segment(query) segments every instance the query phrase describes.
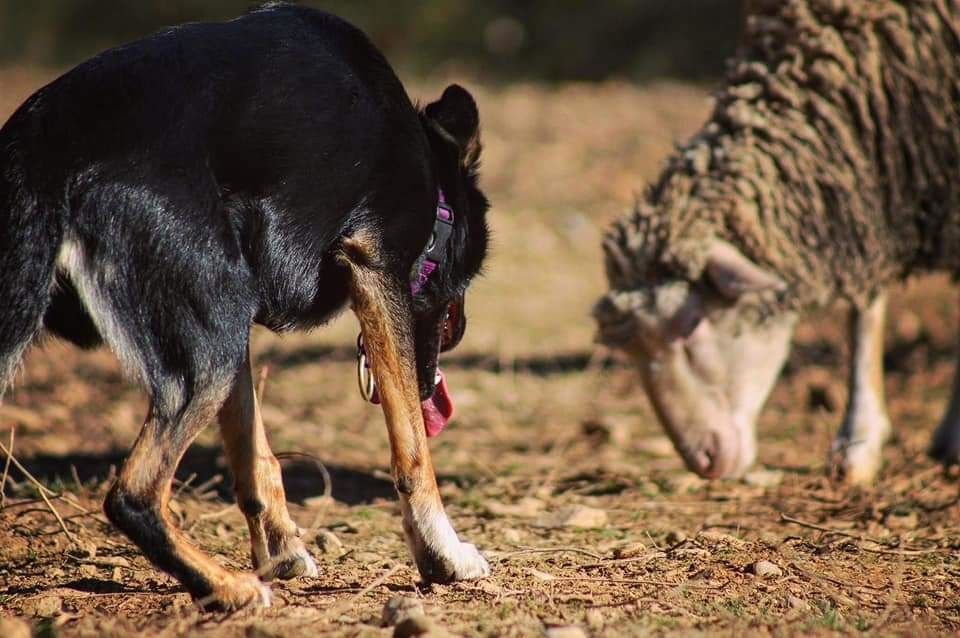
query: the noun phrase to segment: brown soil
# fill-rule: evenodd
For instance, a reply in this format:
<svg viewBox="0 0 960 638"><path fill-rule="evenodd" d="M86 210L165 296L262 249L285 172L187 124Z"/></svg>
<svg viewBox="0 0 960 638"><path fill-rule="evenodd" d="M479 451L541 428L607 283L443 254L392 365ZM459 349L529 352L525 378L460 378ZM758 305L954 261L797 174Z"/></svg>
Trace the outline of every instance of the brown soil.
<svg viewBox="0 0 960 638"><path fill-rule="evenodd" d="M685 472L663 437L630 368L593 349L589 306L603 287L598 235L607 221L623 212L676 140L692 131L709 110L705 92L678 85L608 86L523 87L479 91L486 144L484 181L494 201L495 246L487 276L469 294L470 329L461 349L443 359L460 416L432 446L448 511L462 536L484 548L495 570L490 579L448 586L422 587L402 542L398 510L387 473L389 456L380 414L356 395L352 346L357 324L350 315L313 334L279 338L259 330L253 335L256 366L268 368L264 413L276 451L313 454L331 474L332 500L317 461L296 455L283 462L293 515L311 534L334 535L344 547L309 545L322 570L319 579L273 584L274 608L226 615L198 612L176 582L152 568L128 542L105 523L98 507L115 467L134 437L146 408L143 393L125 380L108 352L82 353L56 342L34 349L0 412L0 443L15 427L14 455L59 497L52 501L76 541L72 544L24 474L12 467L0 513L0 615L24 617L41 635L390 635L379 623L384 601L397 594L418 598L437 627L458 635L539 635L551 628L578 625L592 635L721 633L802 634L870 632L929 636L960 631L960 515L957 480L926 459L923 451L947 398L957 343L956 293L945 277L918 281L896 292L891 312L887 388L898 437L888 448L882 477L872 489L846 489L824 477L824 460L845 399L843 321L839 308L803 323L790 362L760 421L760 470L746 481L706 483ZM234 568L248 570L247 529L230 498L224 461L212 427L193 448L181 467L174 512L196 543ZM16 69L0 73L0 118L51 75ZM556 526L568 508L591 507L578 513L597 527ZM774 563L780 575L756 576L753 565L762 560ZM428 98L438 85L413 91Z"/></svg>

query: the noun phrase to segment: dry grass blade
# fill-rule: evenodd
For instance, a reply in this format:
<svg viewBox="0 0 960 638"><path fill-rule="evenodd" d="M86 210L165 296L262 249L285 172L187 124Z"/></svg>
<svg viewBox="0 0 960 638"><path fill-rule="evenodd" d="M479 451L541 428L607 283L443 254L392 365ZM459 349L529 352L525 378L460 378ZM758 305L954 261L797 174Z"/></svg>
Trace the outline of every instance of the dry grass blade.
<svg viewBox="0 0 960 638"><path fill-rule="evenodd" d="M595 577L563 576L553 576L553 579L559 581L582 582L589 582L630 585L640 585L670 588L709 589L722 589L726 583L718 585L710 585L684 582L676 583L647 579L627 579Z"/></svg>
<svg viewBox="0 0 960 638"><path fill-rule="evenodd" d="M60 495L48 489L16 460L13 455L11 450L0 442L0 449L6 456L6 462L14 465L37 490L39 495L42 499L50 512L56 519L61 529L67 538L75 547L79 547L79 542L67 527L65 522L48 497L48 493L56 498Z"/></svg>
<svg viewBox="0 0 960 638"><path fill-rule="evenodd" d="M3 472L0 478L0 509L4 508L6 501L5 488L10 467L12 452L14 448L15 438L15 427L11 427L8 452L5 460Z"/></svg>
<svg viewBox="0 0 960 638"><path fill-rule="evenodd" d="M256 389L256 393L260 404L262 405L267 380L269 375L270 369L270 365L263 365L259 371Z"/></svg>
<svg viewBox="0 0 960 638"><path fill-rule="evenodd" d="M324 490L322 496L329 499L332 495L332 479L328 470L322 461L316 456L308 453L295 451L285 451L287 452L276 453L275 457L280 460L298 457L311 460L316 466L323 478L324 482Z"/></svg>
<svg viewBox="0 0 960 638"><path fill-rule="evenodd" d="M571 553L582 555L586 556L595 560L600 561L605 558L601 555L576 547L537 548L529 547L521 547L516 550L502 553L495 557L499 560L507 560L512 557L527 554Z"/></svg>
<svg viewBox="0 0 960 638"><path fill-rule="evenodd" d="M780 517L781 522L788 523L834 535L845 537L859 542L858 548L868 552L882 554L901 555L905 556L922 555L947 551L952 551L944 548L891 548L888 544L876 539L820 525L792 517L781 512ZM880 547L872 548L861 543L871 543Z"/></svg>
<svg viewBox="0 0 960 638"><path fill-rule="evenodd" d="M337 617L337 615L350 608L372 590L382 585L388 579L399 571L403 566L398 563L393 566L373 581L347 600L331 606L322 617L321 622L329 622Z"/></svg>

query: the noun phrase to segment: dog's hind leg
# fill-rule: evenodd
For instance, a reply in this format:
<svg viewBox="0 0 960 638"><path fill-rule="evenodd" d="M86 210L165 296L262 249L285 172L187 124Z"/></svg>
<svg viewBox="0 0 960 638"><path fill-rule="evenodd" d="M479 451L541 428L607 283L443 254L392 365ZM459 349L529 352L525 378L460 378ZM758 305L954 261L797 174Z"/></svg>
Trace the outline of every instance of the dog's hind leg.
<svg viewBox="0 0 960 638"><path fill-rule="evenodd" d="M238 371L231 391L218 416L225 447L234 477L237 501L247 520L251 537L253 563L259 575L268 580L273 578L288 579L300 576L314 577L318 575L317 566L299 538L301 531L288 514L279 463L269 447L252 378L248 351L246 359Z"/></svg>
<svg viewBox="0 0 960 638"><path fill-rule="evenodd" d="M270 605L269 589L253 574L241 574L228 571L189 543L184 535L172 524L168 512L172 480L178 463L189 446L208 421L212 419L230 390L233 372L218 378L207 378L202 385L197 384L191 398L182 408L171 412L167 407L177 402L170 396L154 397L146 422L106 500L104 508L108 518L136 544L154 564L176 577L202 606L234 609L250 604Z"/></svg>
<svg viewBox="0 0 960 638"><path fill-rule="evenodd" d="M403 291L404 282L399 281L376 266L379 249L367 238L344 241L344 260L352 272L351 291L352 307L359 320L383 407L392 454L392 470L401 505L405 536L424 581L441 583L482 577L489 574L488 563L474 545L460 541L445 512L438 489L427 440L420 402L414 352L412 313L409 300Z"/></svg>

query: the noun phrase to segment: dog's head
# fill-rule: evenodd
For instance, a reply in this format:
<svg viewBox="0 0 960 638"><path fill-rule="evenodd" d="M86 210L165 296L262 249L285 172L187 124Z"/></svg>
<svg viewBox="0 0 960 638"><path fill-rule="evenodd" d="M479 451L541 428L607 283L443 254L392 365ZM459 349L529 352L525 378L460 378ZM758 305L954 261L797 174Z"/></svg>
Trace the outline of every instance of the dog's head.
<svg viewBox="0 0 960 638"><path fill-rule="evenodd" d="M453 227L447 240L442 261L423 286L414 296L416 364L420 391L428 433L437 434L453 414L453 405L438 365L439 354L452 349L460 342L466 329L465 292L473 278L479 273L487 251L488 233L486 214L490 204L478 186L478 171L481 148L479 132L479 115L475 101L467 91L458 85L450 85L440 99L427 105L421 112L421 118L429 140L440 189L453 213Z"/></svg>

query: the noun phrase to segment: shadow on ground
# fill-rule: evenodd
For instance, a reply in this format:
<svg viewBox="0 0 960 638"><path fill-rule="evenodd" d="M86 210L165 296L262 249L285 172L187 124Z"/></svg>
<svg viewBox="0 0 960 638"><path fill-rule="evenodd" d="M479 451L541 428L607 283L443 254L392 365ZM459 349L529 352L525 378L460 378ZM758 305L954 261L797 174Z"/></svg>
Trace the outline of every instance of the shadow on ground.
<svg viewBox="0 0 960 638"><path fill-rule="evenodd" d="M99 455L80 454L63 456L44 455L19 459L32 474L45 484L54 484L78 480L83 484L99 484L111 479L122 463L125 453L120 451ZM189 490L198 493L213 491L225 501L233 502L232 483L222 450L218 447L195 445L188 451L180 465L176 476L181 483L173 489ZM332 486L332 498L347 505L369 504L378 499L393 499L395 494L392 482L386 477L380 476L377 472L324 463ZM324 474L317 462L310 458L291 458L282 460L284 483L288 501L300 504L309 498L323 495L326 487Z"/></svg>

